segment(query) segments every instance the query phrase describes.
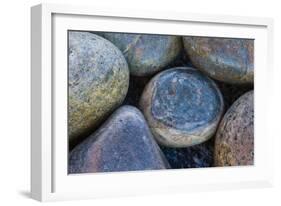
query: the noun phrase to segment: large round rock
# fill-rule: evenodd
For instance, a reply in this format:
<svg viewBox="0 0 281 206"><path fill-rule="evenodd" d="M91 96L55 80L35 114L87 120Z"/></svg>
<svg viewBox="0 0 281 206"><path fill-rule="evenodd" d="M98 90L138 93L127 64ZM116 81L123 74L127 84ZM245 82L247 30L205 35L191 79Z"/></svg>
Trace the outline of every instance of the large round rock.
<svg viewBox="0 0 281 206"><path fill-rule="evenodd" d="M74 148L70 154L69 161L69 173L79 173L102 172L125 171L143 170L164 169L169 168L169 165L159 147L155 141L141 112L133 106L123 106L113 113L109 119L93 134L80 144Z"/></svg>
<svg viewBox="0 0 281 206"><path fill-rule="evenodd" d="M148 122L150 127L158 141L162 144L171 147L185 147L195 145L203 142L209 139L214 133L223 112L223 99L221 94L215 83L210 79L197 70L187 67L179 67L163 71L154 77L145 88L140 101L140 105Z"/></svg>
<svg viewBox="0 0 281 206"><path fill-rule="evenodd" d="M254 80L254 40L240 39L212 38L202 37L183 37L184 46L186 53L194 66L210 76L215 79L221 81L233 84L252 84Z"/></svg>
<svg viewBox="0 0 281 206"><path fill-rule="evenodd" d="M243 95L237 100L232 105L224 116L219 126L218 130L216 134L215 141L214 161L216 166L229 166L248 165L252 165L254 158L254 119L253 96L253 90Z"/></svg>
<svg viewBox="0 0 281 206"><path fill-rule="evenodd" d="M81 136L90 132L108 113L121 104L128 90L129 78L129 70L125 59L119 49L115 47L112 43L94 34L86 32L69 32L69 114L68 128L69 138L71 142L76 140Z"/></svg>
<svg viewBox="0 0 281 206"><path fill-rule="evenodd" d="M175 59L179 54L181 50L182 46L181 38L176 36L154 35L134 34L112 33L103 33L102 36L110 41L118 47L123 53L128 63L131 74L137 76L145 76L150 75L156 72L161 70Z"/></svg>

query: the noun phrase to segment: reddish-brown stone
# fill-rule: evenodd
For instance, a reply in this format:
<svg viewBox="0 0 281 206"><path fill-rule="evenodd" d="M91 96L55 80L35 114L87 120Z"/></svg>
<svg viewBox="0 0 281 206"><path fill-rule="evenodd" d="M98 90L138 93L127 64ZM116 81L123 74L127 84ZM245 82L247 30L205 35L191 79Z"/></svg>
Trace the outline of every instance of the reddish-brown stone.
<svg viewBox="0 0 281 206"><path fill-rule="evenodd" d="M233 104L229 109L222 120L217 131L215 139L214 162L216 166L230 166L249 165L253 165L254 161L254 115L253 98L254 100L253 90L243 95L237 100Z"/></svg>
<svg viewBox="0 0 281 206"><path fill-rule="evenodd" d="M206 37L183 37L183 41L185 50L188 57L191 61L194 66L202 71L206 74L215 79L224 82L234 84L253 84L254 78L254 40L246 39L238 39Z"/></svg>

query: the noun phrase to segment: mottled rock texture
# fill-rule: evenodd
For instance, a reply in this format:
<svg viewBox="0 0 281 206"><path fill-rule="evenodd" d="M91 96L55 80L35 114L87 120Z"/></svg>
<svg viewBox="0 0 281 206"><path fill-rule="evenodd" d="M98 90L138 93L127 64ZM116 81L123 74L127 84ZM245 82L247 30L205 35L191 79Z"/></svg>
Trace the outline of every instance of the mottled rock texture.
<svg viewBox="0 0 281 206"><path fill-rule="evenodd" d="M131 75L138 76L145 76L153 74L158 71L162 70L166 66L174 60L176 59L180 52L182 47L182 42L181 38L177 36L157 35L134 34L118 33L107 33L100 33L103 37L107 39L117 46L123 53L128 63Z"/></svg>
<svg viewBox="0 0 281 206"><path fill-rule="evenodd" d="M206 142L196 145L185 148L173 148L161 146L161 148L170 165L172 169L190 168L194 168L211 167L213 164L213 139L211 139Z"/></svg>
<svg viewBox="0 0 281 206"><path fill-rule="evenodd" d="M73 149L69 157L69 173L81 173L102 172L125 171L145 170L162 169L169 168L169 165L159 147L154 139L142 114L137 108L130 106L122 106L112 114L110 118L93 134L80 144Z"/></svg>
<svg viewBox="0 0 281 206"><path fill-rule="evenodd" d="M162 72L156 75L148 84L145 88L140 101L140 106L156 139L157 139L160 144L170 147L185 147L199 144L209 139L214 134L223 112L223 99L219 90L214 82L199 71L195 69L187 67L177 67Z"/></svg>
<svg viewBox="0 0 281 206"><path fill-rule="evenodd" d="M218 130L216 134L215 141L214 160L216 166L230 166L249 165L253 165L254 155L254 109L253 102L254 94L252 90L243 95L232 105L224 116L219 126Z"/></svg>
<svg viewBox="0 0 281 206"><path fill-rule="evenodd" d="M254 40L244 39L234 39L206 37L183 37L183 42L186 53L194 66L202 71L214 79L232 84L253 84L254 78Z"/></svg>
<svg viewBox="0 0 281 206"><path fill-rule="evenodd" d="M70 144L80 138L91 133L94 128L115 108L121 104L127 93L129 81L129 73L128 66L125 59L120 50L107 40L94 34L86 32L77 32L71 31L69 34L69 79L69 104L68 131Z"/></svg>

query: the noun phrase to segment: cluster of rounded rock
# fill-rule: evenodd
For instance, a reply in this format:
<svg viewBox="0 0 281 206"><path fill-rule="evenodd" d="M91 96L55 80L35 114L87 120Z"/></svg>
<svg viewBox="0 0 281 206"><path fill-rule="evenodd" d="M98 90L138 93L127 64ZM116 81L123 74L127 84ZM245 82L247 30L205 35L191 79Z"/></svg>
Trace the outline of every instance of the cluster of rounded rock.
<svg viewBox="0 0 281 206"><path fill-rule="evenodd" d="M217 84L221 82L239 87L245 85L253 85L254 68L253 63L253 40L198 37L188 37L157 35L79 32L71 31L69 35L69 101L68 130L70 147L69 160L69 173L104 172L144 170L235 165L252 165L254 160L253 90L247 92L237 99L229 108L225 108L225 98ZM127 105L129 96L135 92L141 94L132 100L134 106ZM143 85L140 89L131 85Z"/></svg>

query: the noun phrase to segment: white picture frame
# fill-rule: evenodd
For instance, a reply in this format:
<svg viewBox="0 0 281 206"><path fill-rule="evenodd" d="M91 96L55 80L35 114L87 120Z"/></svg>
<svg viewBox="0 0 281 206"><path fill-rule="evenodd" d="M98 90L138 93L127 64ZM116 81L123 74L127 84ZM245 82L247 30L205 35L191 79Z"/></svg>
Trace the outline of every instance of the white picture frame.
<svg viewBox="0 0 281 206"><path fill-rule="evenodd" d="M273 20L268 18L210 15L183 13L166 13L146 11L118 10L107 8L95 8L83 6L77 6L50 4L41 4L31 8L31 41L32 57L31 62L32 84L31 92L32 96L31 105L32 110L31 149L31 197L37 200L45 201L94 198L138 194L165 193L212 190L219 189L254 187L265 187L272 186L273 170L272 152L274 136L269 129L269 121L268 109L271 104L270 87L272 87L271 80L274 74L273 69ZM66 105L67 97L67 49L66 32L70 29L78 30L109 31L186 35L255 38L255 166L217 168L191 169L156 171L107 173L72 175L67 175L67 139L66 135L67 109Z"/></svg>

